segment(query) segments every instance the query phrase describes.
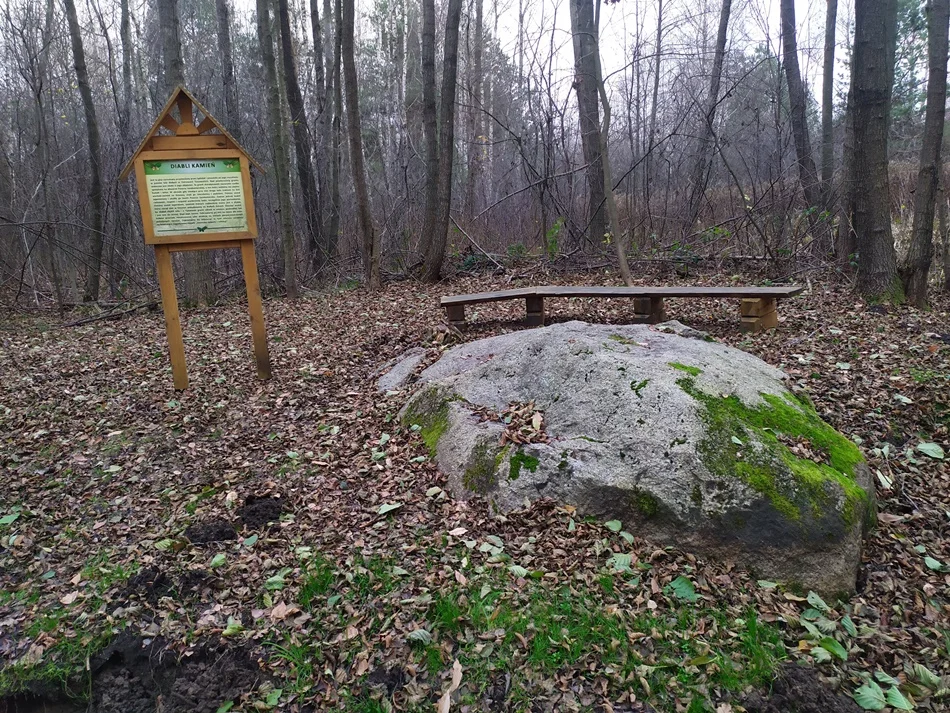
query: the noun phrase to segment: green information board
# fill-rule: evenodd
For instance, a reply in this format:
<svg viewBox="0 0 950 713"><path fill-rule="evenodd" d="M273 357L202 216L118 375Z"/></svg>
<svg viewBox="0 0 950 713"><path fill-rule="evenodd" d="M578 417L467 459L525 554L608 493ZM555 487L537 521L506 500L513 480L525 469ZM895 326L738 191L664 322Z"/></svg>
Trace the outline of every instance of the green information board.
<svg viewBox="0 0 950 713"><path fill-rule="evenodd" d="M169 160L146 160L144 164L146 185L155 237L188 234L242 232L248 231L248 220L240 160L236 158L175 159Z"/></svg>

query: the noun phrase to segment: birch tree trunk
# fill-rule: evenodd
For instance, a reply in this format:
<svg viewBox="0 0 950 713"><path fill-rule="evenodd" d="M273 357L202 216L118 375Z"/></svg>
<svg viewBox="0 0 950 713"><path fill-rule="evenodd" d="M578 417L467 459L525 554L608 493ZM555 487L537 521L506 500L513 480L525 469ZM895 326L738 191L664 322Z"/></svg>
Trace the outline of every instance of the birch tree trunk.
<svg viewBox="0 0 950 713"><path fill-rule="evenodd" d="M941 164L941 149L943 141L947 88L948 32L950 28L950 0L928 0L926 7L928 46L928 84L925 123L916 191L914 197L914 213L911 242L907 257L901 268L901 276L905 293L911 303L922 309L928 306L927 294L928 278L933 256L933 237L935 201Z"/></svg>
<svg viewBox="0 0 950 713"><path fill-rule="evenodd" d="M84 302L98 301L103 247L103 204L101 170L102 155L99 128L89 80L79 24L74 0L64 0L78 87L81 97L86 125L87 146L89 151L90 175L89 199L90 205L90 260L84 292Z"/></svg>

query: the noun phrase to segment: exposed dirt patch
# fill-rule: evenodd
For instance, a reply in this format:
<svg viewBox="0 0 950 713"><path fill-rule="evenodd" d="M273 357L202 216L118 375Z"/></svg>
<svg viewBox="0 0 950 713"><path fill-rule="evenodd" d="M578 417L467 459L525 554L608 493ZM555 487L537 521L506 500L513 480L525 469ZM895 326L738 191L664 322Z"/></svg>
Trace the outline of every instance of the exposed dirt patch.
<svg viewBox="0 0 950 713"><path fill-rule="evenodd" d="M160 598L168 595L172 592L173 584L166 574L157 568L153 567L147 567L129 579L126 592L127 596L135 596L153 603L157 602Z"/></svg>
<svg viewBox="0 0 950 713"><path fill-rule="evenodd" d="M233 540L237 539L237 534L233 525L225 520L218 519L208 520L209 521L195 523L186 528L185 533L185 537L194 544L202 544L216 542Z"/></svg>
<svg viewBox="0 0 950 713"><path fill-rule="evenodd" d="M262 529L271 524L278 522L283 509L283 502L281 498L276 496L252 496L247 497L244 505L239 512L240 519L248 529L257 530Z"/></svg>
<svg viewBox="0 0 950 713"><path fill-rule="evenodd" d="M822 681L815 669L790 663L782 666L773 684L771 692L766 695L755 692L746 697L741 703L749 713L862 713L862 709L849 696L836 692L826 683Z"/></svg>

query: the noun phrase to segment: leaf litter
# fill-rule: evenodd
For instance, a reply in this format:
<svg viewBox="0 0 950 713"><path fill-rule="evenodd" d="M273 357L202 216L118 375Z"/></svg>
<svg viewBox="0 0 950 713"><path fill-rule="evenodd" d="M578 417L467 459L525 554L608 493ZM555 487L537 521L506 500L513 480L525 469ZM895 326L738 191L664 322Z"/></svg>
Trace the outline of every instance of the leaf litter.
<svg viewBox="0 0 950 713"><path fill-rule="evenodd" d="M880 518L866 545L857 594L846 602L816 602L722 562L705 561L579 517L571 508L544 503L501 517L480 502L451 499L416 430L397 420L406 392L377 393L372 373L410 347L426 346L422 369L453 343L521 328L520 304L484 304L465 333L440 328L438 295L518 286L520 280L472 277L435 288L408 282L390 285L380 296L353 289L297 302L270 300L266 312L275 379L261 383L254 378L246 317L240 303L182 313L191 389L173 392L160 315L142 315L65 330L38 320L16 319L17 331L3 334L6 357L0 364L0 450L5 482L0 501L0 691L11 694L41 676L74 685L95 653L130 636L139 648L159 646L179 667L223 646L231 661L249 661L255 676L236 675L234 691L215 691L210 710L443 710L584 710L753 710L774 679L795 688L797 661L847 702L938 711L946 707L950 656L948 613L950 494L950 347L938 336L950 332L947 298L937 298L933 311L872 311L843 289L822 287L782 304L779 332L741 335L732 302L669 300L668 312L787 371L792 389L808 395L826 420L860 444L878 477ZM632 306L618 300L550 300L550 320L628 321ZM543 440L543 413L532 404L512 404L501 419L512 442ZM824 457L805 441L790 445L817 461ZM565 284L590 281L580 275L556 278Z"/></svg>

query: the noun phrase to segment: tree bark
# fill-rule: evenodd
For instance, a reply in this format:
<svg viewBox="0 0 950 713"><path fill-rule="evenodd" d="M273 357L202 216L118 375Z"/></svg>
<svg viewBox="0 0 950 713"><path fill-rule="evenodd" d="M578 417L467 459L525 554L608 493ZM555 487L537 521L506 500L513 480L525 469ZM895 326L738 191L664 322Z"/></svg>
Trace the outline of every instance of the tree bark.
<svg viewBox="0 0 950 713"><path fill-rule="evenodd" d="M267 107L274 158L274 170L278 199L281 230L281 247L284 264L284 285L287 296L292 299L297 298L298 294L296 275L296 255L291 203L288 158L288 154L283 127L279 83L276 64L269 6L269 0L256 0L258 37L261 50L262 62L264 66L267 98Z"/></svg>
<svg viewBox="0 0 950 713"><path fill-rule="evenodd" d="M336 0L339 19L339 31L342 42L341 48L342 56L344 89L346 97L347 128L352 178L356 196L359 225L362 236L362 251L364 278L370 291L381 289L379 236L376 232L371 212L365 172L359 109L358 88L354 52L355 0Z"/></svg>
<svg viewBox="0 0 950 713"><path fill-rule="evenodd" d="M833 118L834 86L834 65L837 13L837 0L827 0L824 42L821 126L822 127L821 182L825 205L830 207L833 203L834 143Z"/></svg>
<svg viewBox="0 0 950 713"><path fill-rule="evenodd" d="M806 114L806 97L800 69L797 51L795 4L794 0L781 0L780 10L783 42L783 60L789 95L790 115L799 171L799 177L808 209L820 206L819 184L815 162L812 154Z"/></svg>
<svg viewBox="0 0 950 713"><path fill-rule="evenodd" d="M603 107L603 122L599 132L599 146L602 162L604 181L604 192L610 224L610 228L615 244L620 272L625 284L632 287L632 279L626 255L626 238L621 229L618 208L614 192L608 142L611 119L611 108L606 91L603 75L599 50L599 39L595 39L595 65L597 86L601 103ZM600 0L595 0L597 4L596 20L594 26L599 31Z"/></svg>
<svg viewBox="0 0 950 713"><path fill-rule="evenodd" d="M439 128L437 194L434 229L425 256L422 279L426 282L435 282L440 279L446 244L452 196L452 179L455 149L454 142L455 109L456 101L459 30L461 14L462 0L449 0L447 9L442 82L439 111Z"/></svg>
<svg viewBox="0 0 950 713"><path fill-rule="evenodd" d="M910 302L921 309L928 306L927 296L928 278L933 256L933 237L935 201L941 164L941 151L944 129L947 88L948 32L950 28L950 0L928 0L926 7L928 46L928 83L925 121L916 191L914 198L914 213L911 242L907 257L901 268L901 276L905 293Z"/></svg>
<svg viewBox="0 0 950 713"><path fill-rule="evenodd" d="M215 0L217 27L217 42L222 64L222 82L225 102L226 118L229 132L239 140L241 136L238 97L235 86L234 67L231 34L231 10L229 0Z"/></svg>
<svg viewBox="0 0 950 713"><path fill-rule="evenodd" d="M720 89L722 69L728 33L728 28L731 11L731 0L722 0L715 51L701 133L699 152L692 177L686 224L684 232L691 232L698 218L706 186L714 146L715 128L714 124Z"/></svg>
<svg viewBox="0 0 950 713"><path fill-rule="evenodd" d="M601 133L598 100L599 94L596 65L597 55L597 29L594 23L593 0L570 0L570 15L575 65L574 88L577 94L578 112L584 159L587 166L586 174L589 194L588 203L588 236L596 244L603 240L607 232L604 213L605 196L604 189L604 173L600 147Z"/></svg>
<svg viewBox="0 0 950 713"><path fill-rule="evenodd" d="M855 7L855 30L853 66L854 172L854 224L858 253L857 289L869 301L902 302L903 292L897 269L891 222L888 168L888 137L896 44L896 0L857 0Z"/></svg>
<svg viewBox="0 0 950 713"><path fill-rule="evenodd" d="M482 48L484 43L483 22L483 0L474 0L475 8L475 32L474 41L471 47L472 59L470 78L471 107L469 111L469 128L468 171L464 204L466 219L471 220L476 213L476 194L478 179L481 172L481 156L483 149L482 112L481 99L482 95L481 88L483 80L482 71Z"/></svg>
<svg viewBox="0 0 950 713"><path fill-rule="evenodd" d="M296 171L302 194L307 227L307 236L311 261L319 269L326 265L329 258L324 240L321 235L321 210L314 172L309 127L303 96L300 88L294 56L288 4L288 0L277 0L280 28L283 72L293 134L296 157Z"/></svg>
<svg viewBox="0 0 950 713"><path fill-rule="evenodd" d="M429 254L432 244L436 239L436 228L438 209L438 178L439 166L435 66L435 0L421 0L422 11L421 58L422 100L422 118L425 149L425 212L424 212L421 244L423 259Z"/></svg>
<svg viewBox="0 0 950 713"><path fill-rule="evenodd" d="M184 85L184 75L180 35L180 25L178 13L178 0L158 0L158 10L162 48L164 98L167 99L178 85Z"/></svg>
<svg viewBox="0 0 950 713"><path fill-rule="evenodd" d="M99 128L89 81L80 29L74 0L64 0L78 87L81 97L85 117L87 140L91 170L89 196L91 214L90 219L91 242L90 261L84 293L84 301L98 301L103 245L103 204L101 170L101 149Z"/></svg>

